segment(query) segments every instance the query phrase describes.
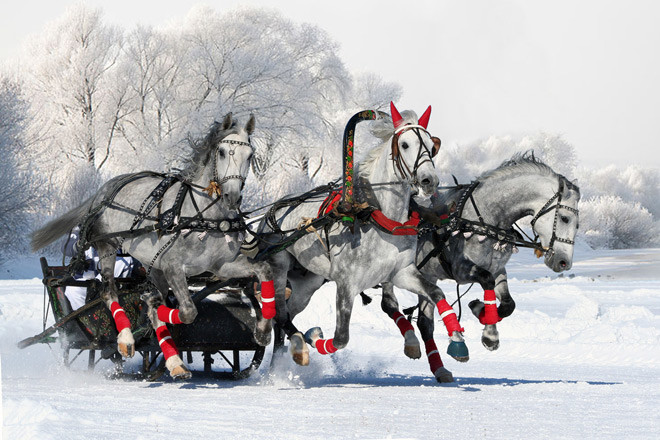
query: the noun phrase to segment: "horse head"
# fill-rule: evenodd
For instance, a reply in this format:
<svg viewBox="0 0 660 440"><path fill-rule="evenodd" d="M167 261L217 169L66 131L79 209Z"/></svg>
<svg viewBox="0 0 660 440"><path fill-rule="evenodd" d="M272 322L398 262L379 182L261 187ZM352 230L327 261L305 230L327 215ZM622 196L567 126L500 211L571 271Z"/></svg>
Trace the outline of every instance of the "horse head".
<svg viewBox="0 0 660 440"><path fill-rule="evenodd" d="M211 195L216 194L229 209L237 209L240 203L241 192L248 173L254 150L250 142L250 136L254 131L255 119L252 114L244 127L238 126L233 119L232 114L228 113L219 127L218 134L215 140L214 153L215 162L213 167L209 185L205 190Z"/></svg>
<svg viewBox="0 0 660 440"><path fill-rule="evenodd" d="M402 117L391 101L391 108L392 122L394 126L394 133L391 146L395 170L401 179L409 181L414 191L423 197L430 197L435 191L439 183L439 179L436 173L433 158L438 152L440 145L440 139L430 135L427 129L431 111L431 105L417 121Z"/></svg>
<svg viewBox="0 0 660 440"><path fill-rule="evenodd" d="M574 241L579 225L579 217L578 204L580 197L580 191L576 184L569 181L559 174L559 187L557 191L535 215L531 222L534 232L538 235L545 254L544 263L555 272L560 272L568 270L572 267L572 263L574 247Z"/></svg>

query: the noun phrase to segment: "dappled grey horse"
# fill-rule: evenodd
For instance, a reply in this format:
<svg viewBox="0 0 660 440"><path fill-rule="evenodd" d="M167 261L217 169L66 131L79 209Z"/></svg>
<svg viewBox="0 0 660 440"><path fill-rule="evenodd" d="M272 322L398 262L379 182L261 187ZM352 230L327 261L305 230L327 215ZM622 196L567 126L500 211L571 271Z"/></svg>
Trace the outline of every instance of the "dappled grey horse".
<svg viewBox="0 0 660 440"><path fill-rule="evenodd" d="M190 373L178 354L165 323L191 323L198 313L188 291L187 278L208 271L223 279L255 275L262 283L263 318L274 317L274 297L272 273L268 264L251 262L239 252L245 225L237 212L243 187L253 153L249 138L256 125L252 116L244 127L237 126L230 112L221 122L215 122L206 137L193 145L193 153L186 167L176 176L147 172L119 176L105 183L96 194L82 204L33 233L32 245L35 250L48 245L77 225L81 224L81 236L85 241L83 247L90 245L97 249L104 285L101 296L112 313L119 333L117 339L119 352L126 358L134 355L135 345L130 323L119 303L113 274L116 250L120 248L143 263L150 271L150 275L160 294L155 293L147 302L149 309L148 313L166 361L166 366L173 377L189 377ZM271 330L270 319L259 318L255 333L256 341L264 345L269 343ZM163 305L163 295L167 295L170 286L178 302L178 311Z"/></svg>
<svg viewBox="0 0 660 440"><path fill-rule="evenodd" d="M578 227L578 203L581 195L577 186L531 155L520 154L481 176L471 184L438 191L431 199L430 216L436 224L433 232L419 237L416 260L424 277L433 284L442 279L453 279L459 284L478 283L484 291L484 301L476 300L470 302L469 307L484 326L481 343L490 350L496 350L500 344L496 323L513 312L515 304L508 290L506 264L520 244L536 248L537 256L545 255L545 264L555 272L567 271L572 265L574 240ZM421 356L419 343L410 324L399 311L392 284L384 283L381 307L396 322L405 338L405 354L415 359ZM446 374L433 338L433 305L420 297L420 312L417 324L422 335L431 369L436 377ZM532 216L531 225L536 236L534 242L524 241L512 228L515 222L526 216Z"/></svg>
<svg viewBox="0 0 660 440"><path fill-rule="evenodd" d="M305 285L312 286L326 279L337 283L336 308L336 327L333 339L324 339L318 328L308 332L305 338L322 354L328 354L345 347L349 340L349 326L354 299L363 290L387 281L419 295L437 306L452 340L465 358L467 351L455 313L447 303L442 290L424 278L415 266L417 239L417 228L405 226L415 223L409 212L410 197L414 194L427 199L436 189L438 180L432 159L435 143L426 129L430 112L430 107L420 119L412 112L403 112L403 118L392 104L392 119L375 120L372 132L383 141L381 145L373 149L357 169L356 186L364 192L371 188L369 196L378 207L367 221L353 227L337 222L325 230L307 234L273 258L278 321L286 320L287 310L291 319L306 307L315 289L300 289L296 279L291 279L292 295L286 304L282 295L287 281L287 275L298 263L312 274L313 281ZM295 231L301 220L317 218L323 200L313 200L290 207L280 208L271 217L277 222L277 228L264 221L261 226L261 232L271 232L275 229ZM308 362L308 350L299 333L291 337L291 347L296 361L304 365Z"/></svg>

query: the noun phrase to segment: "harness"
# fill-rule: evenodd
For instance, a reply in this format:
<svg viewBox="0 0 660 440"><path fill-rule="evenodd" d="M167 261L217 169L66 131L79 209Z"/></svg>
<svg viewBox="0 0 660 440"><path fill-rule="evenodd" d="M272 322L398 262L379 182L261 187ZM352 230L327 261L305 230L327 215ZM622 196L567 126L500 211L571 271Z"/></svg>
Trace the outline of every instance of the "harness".
<svg viewBox="0 0 660 440"><path fill-rule="evenodd" d="M214 165L212 180L206 188L189 181L179 174L166 174L146 171L126 176L103 199L100 203L92 207L81 223L80 242L78 253L71 261L70 265L73 269L84 262L84 251L93 242L119 238L117 248L120 248L125 240L157 231L159 238L165 235L171 235L170 239L158 250L147 267L147 274L149 274L158 257L171 246L182 233L186 236L196 230L202 234L212 231L227 233L247 231L247 226L241 217L235 218L207 219L202 215L221 200L221 185L232 179L239 179L244 186L245 178L239 175L231 175L220 178ZM142 202L138 210L116 202L115 197L128 184L146 177L161 177L161 181ZM113 209L135 215L130 229L90 237L91 227L105 209ZM193 192L193 188L202 190L215 197L204 209L200 209ZM180 186L172 206L168 209L162 212L162 201L165 195L178 182ZM187 197L196 211L196 215L183 217L180 212ZM251 146L249 143L232 140L222 140L218 144L243 145ZM217 165L219 148L215 148L214 160ZM142 226L145 220L154 222L150 225ZM227 153L232 157L235 151L231 149ZM157 213L152 212L157 208Z"/></svg>
<svg viewBox="0 0 660 440"><path fill-rule="evenodd" d="M507 245L511 245L513 250L517 247L524 247L531 248L540 253L554 253L554 242L561 242L573 245L574 241L566 238L558 237L556 231L559 214L559 209L565 209L576 214L580 214L577 209L561 204L562 194L567 186L570 190L575 187L562 176L559 176L559 189L534 216L531 222L533 228L539 218L555 209L555 215L551 239L548 247L544 249L539 240L539 236L534 230L534 237L526 240L513 228L505 229L486 223L483 218L474 200L473 193L480 184L480 181L474 181L469 184L449 187L442 189L463 189L453 210L446 214L439 216L432 212L423 212L422 215L425 221L432 223L434 246L432 250L418 265L419 270L432 259L437 256L445 272L451 276L452 271L449 263L444 255L443 250L448 238L463 233L467 239L473 234L480 236L480 240L487 238L495 240L494 249L503 252L507 250ZM465 206L469 199L477 215L478 221L466 219L462 217ZM557 199L556 205L551 204Z"/></svg>

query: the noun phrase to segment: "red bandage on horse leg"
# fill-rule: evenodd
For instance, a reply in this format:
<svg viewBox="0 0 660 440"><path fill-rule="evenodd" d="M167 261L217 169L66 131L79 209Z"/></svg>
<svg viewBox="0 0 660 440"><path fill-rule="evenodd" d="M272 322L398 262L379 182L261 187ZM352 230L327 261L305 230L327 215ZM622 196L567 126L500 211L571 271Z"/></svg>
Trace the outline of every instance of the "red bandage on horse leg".
<svg viewBox="0 0 660 440"><path fill-rule="evenodd" d="M131 324L125 313L124 309L120 306L118 302L111 302L111 307L110 309L118 332L121 332L124 328L129 328L130 330Z"/></svg>
<svg viewBox="0 0 660 440"><path fill-rule="evenodd" d="M484 290L484 308L479 315L479 320L481 324L486 325L493 325L502 320L501 319L498 314L497 308L496 295L494 290Z"/></svg>
<svg viewBox="0 0 660 440"><path fill-rule="evenodd" d="M447 302L446 299L442 299L436 304L441 318L443 321L450 337L451 337L454 331L463 332L464 330L460 325L457 319L456 314L452 308Z"/></svg>
<svg viewBox="0 0 660 440"><path fill-rule="evenodd" d="M175 355L179 354L169 331L164 324L156 329L156 336L164 356L166 360Z"/></svg>
<svg viewBox="0 0 660 440"><path fill-rule="evenodd" d="M158 319L161 321L172 324L183 324L179 316L179 310L170 308L164 305L160 305L157 310Z"/></svg>
<svg viewBox="0 0 660 440"><path fill-rule="evenodd" d="M274 281L273 280L269 281L263 282L261 284L262 312L262 316L266 319L270 319L274 318L276 314L275 301L275 296Z"/></svg>
<svg viewBox="0 0 660 440"><path fill-rule="evenodd" d="M333 341L333 339L323 340L325 339L318 339L315 344L316 347L319 353L324 355L326 354L330 354L336 352L338 349L334 346Z"/></svg>
<svg viewBox="0 0 660 440"><path fill-rule="evenodd" d="M391 317L395 322L399 329L402 335L405 336L405 333L410 330L414 330L411 324L405 317L401 312L398 311L391 315Z"/></svg>
<svg viewBox="0 0 660 440"><path fill-rule="evenodd" d="M430 368L432 373L435 373L435 371L444 366L440 356L439 352L435 343L433 339L429 339L431 340L425 341L425 347Z"/></svg>

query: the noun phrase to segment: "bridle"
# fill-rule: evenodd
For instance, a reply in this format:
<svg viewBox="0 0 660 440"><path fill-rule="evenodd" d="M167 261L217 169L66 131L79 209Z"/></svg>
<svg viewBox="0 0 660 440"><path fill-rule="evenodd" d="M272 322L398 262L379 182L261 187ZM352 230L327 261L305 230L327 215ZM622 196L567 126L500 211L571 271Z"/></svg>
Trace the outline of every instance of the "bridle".
<svg viewBox="0 0 660 440"><path fill-rule="evenodd" d="M550 255L554 254L554 246L555 242L565 243L570 245L574 245L576 241L565 238L559 237L556 234L559 217L559 210L563 209L573 213L579 216L579 210L561 203L562 198L562 194L566 188L571 189L576 189L575 185L567 181L563 176L559 176L559 189L534 216L531 222L532 230L538 235L534 229L536 221L541 217L547 214L553 210L555 211L553 225L552 234L548 248L544 251ZM556 199L556 202L553 206L552 204Z"/></svg>
<svg viewBox="0 0 660 440"><path fill-rule="evenodd" d="M236 179L241 181L241 191L245 183L246 177L239 175L232 175L226 176L220 179L217 172L218 157L220 149L220 144L227 144L237 146L247 146L252 148L252 145L248 142L233 140L223 140L219 142L218 146L215 150L214 157L215 166L213 168L213 176L208 188L213 188L210 195L214 192L219 196L221 195L221 185L232 179ZM234 156L235 152L235 147L230 149L227 153L230 156Z"/></svg>
<svg viewBox="0 0 660 440"><path fill-rule="evenodd" d="M418 185L417 172L420 166L427 162L431 162L434 168L435 166L432 159L438 153L440 146L440 139L432 136L423 126L419 125L407 124L395 130L394 136L392 137L391 150L393 165L395 172L398 171L403 179L411 179L411 186ZM420 146L412 171L400 154L398 140L400 135L411 129L416 135L420 143ZM428 148L422 138L422 132L428 134L431 139L434 143L432 150Z"/></svg>

